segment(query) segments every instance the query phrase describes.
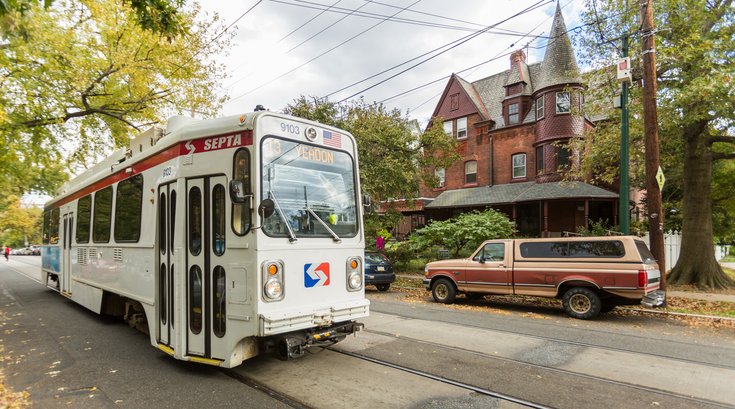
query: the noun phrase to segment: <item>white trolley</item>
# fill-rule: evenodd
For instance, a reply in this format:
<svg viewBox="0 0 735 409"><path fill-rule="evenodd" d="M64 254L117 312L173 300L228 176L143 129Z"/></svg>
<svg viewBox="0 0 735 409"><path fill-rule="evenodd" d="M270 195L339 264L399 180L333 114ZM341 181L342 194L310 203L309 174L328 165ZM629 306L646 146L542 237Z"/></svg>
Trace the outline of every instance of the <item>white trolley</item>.
<svg viewBox="0 0 735 409"><path fill-rule="evenodd" d="M285 359L302 355L307 347L337 342L363 327L356 320L369 314L369 301L365 299L363 273L364 241L356 141L349 133L311 121L264 111L237 116L198 121L174 116L165 129L152 128L133 140L128 148L120 150L69 182L45 207L42 264L48 286L96 313L121 316L130 324L148 333L152 344L176 358L232 368L261 353L273 351Z"/></svg>

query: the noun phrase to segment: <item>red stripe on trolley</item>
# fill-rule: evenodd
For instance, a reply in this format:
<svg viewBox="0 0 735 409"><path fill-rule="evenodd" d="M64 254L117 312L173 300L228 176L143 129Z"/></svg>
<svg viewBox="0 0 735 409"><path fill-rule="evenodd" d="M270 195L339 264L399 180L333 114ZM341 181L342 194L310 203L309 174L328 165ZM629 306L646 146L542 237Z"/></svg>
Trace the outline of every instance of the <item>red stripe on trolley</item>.
<svg viewBox="0 0 735 409"><path fill-rule="evenodd" d="M138 162L123 167L118 171L84 188L58 200L47 207L52 208L58 207L113 184L141 173L149 169L178 157L193 154L204 153L224 149L253 145L253 134L251 129L239 132L216 135L178 143ZM117 166L121 166L126 162L122 162ZM131 169L130 174L125 171Z"/></svg>

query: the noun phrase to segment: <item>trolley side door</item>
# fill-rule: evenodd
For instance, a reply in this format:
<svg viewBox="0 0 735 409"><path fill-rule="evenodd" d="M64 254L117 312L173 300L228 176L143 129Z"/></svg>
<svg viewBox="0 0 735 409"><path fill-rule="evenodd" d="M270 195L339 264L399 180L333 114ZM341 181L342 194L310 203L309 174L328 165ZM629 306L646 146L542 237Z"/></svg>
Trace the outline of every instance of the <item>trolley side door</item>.
<svg viewBox="0 0 735 409"><path fill-rule="evenodd" d="M229 200L227 193L227 178L222 175L187 180L187 322L188 354L224 360L229 353L226 339L227 323L227 262L226 239L230 209Z"/></svg>
<svg viewBox="0 0 735 409"><path fill-rule="evenodd" d="M61 288L62 294L69 296L71 295L71 261L70 257L74 216L72 212L62 215L62 220L60 236L61 244L61 260L60 264L61 276Z"/></svg>
<svg viewBox="0 0 735 409"><path fill-rule="evenodd" d="M186 274L186 298L187 354L191 355L206 356L207 352L205 348L207 335L204 311L205 301L205 253L204 236L205 230L204 226L205 216L205 182L203 178L186 180L186 253L187 257Z"/></svg>
<svg viewBox="0 0 735 409"><path fill-rule="evenodd" d="M173 233L176 202L174 184L167 184L158 186L158 205L157 214L158 218L157 235L157 243L158 259L156 277L156 292L157 334L159 343L173 347L174 311L174 278L175 268L173 254Z"/></svg>

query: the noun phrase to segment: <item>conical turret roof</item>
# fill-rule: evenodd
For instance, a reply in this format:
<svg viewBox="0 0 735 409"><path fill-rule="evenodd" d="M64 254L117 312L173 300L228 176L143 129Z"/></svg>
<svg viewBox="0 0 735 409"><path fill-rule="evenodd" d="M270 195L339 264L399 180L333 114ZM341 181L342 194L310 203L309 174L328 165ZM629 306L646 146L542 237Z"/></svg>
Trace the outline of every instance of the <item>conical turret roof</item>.
<svg viewBox="0 0 735 409"><path fill-rule="evenodd" d="M583 82L576 60L559 4L558 2L553 22L542 65L542 71L540 80L535 86L536 91L552 86L566 84L579 84Z"/></svg>

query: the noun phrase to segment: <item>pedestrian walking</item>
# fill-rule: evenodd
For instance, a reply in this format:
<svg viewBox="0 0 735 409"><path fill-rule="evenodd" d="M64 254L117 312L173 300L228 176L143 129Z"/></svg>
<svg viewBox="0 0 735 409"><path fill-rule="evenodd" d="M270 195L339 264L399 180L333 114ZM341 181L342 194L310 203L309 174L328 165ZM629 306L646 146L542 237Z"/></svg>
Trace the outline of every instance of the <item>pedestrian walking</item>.
<svg viewBox="0 0 735 409"><path fill-rule="evenodd" d="M9 261L9 257L11 249L7 246L6 246L4 250L4 254L6 261Z"/></svg>

